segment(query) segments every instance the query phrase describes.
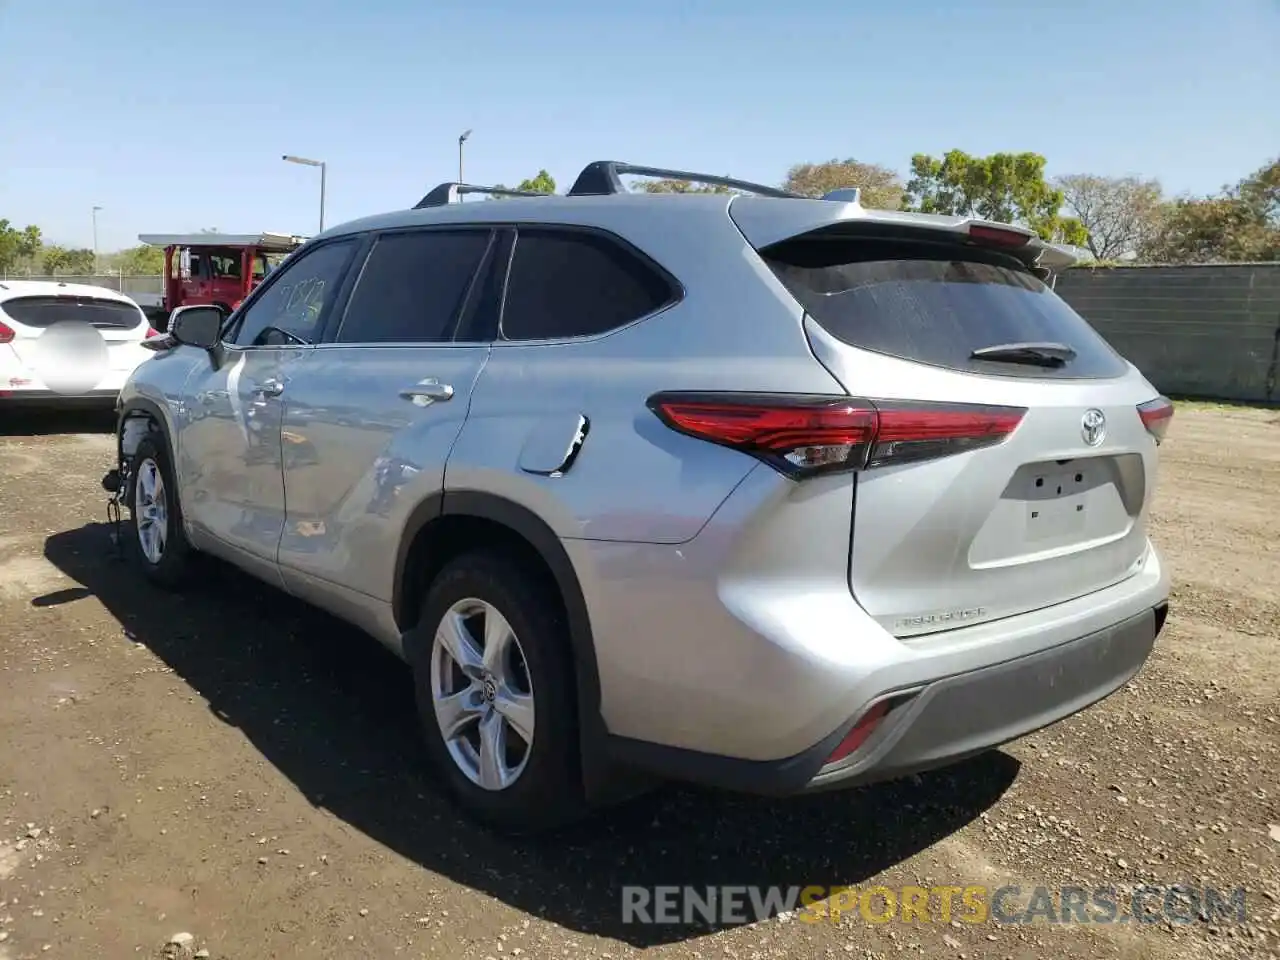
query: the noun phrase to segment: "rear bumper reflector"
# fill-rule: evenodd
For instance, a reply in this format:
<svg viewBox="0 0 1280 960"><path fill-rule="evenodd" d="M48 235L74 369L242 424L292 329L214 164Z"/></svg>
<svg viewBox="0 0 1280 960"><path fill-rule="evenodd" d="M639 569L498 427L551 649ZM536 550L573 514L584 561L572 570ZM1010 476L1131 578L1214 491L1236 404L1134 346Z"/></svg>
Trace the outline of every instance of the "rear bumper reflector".
<svg viewBox="0 0 1280 960"><path fill-rule="evenodd" d="M889 701L880 701L860 717L826 761L828 765L844 759L856 751L872 734L888 712Z"/></svg>

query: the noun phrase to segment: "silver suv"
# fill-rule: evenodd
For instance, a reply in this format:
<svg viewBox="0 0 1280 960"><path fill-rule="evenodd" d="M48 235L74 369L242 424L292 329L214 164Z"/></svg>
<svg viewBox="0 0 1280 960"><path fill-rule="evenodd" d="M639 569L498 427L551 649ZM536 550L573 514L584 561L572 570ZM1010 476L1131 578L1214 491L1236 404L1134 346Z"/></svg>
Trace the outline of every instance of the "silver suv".
<svg viewBox="0 0 1280 960"><path fill-rule="evenodd" d="M676 778L760 793L789 794L870 782L951 762L1051 724L1113 693L1142 667L1166 618L1169 577L1147 536L1147 516L1171 404L1051 290L1071 254L1006 223L863 209L853 189L814 200L724 178L598 161L586 167L568 195L454 203L470 186L443 183L414 208L351 222L311 239L226 319L213 307L175 310L169 335L121 391L118 466L103 482L132 514L125 533L149 579L179 585L195 552L215 555L362 628L408 661L431 754L452 794L474 815L506 829L547 828L654 779ZM730 193L636 195L619 178L630 173L696 180L731 187Z"/></svg>

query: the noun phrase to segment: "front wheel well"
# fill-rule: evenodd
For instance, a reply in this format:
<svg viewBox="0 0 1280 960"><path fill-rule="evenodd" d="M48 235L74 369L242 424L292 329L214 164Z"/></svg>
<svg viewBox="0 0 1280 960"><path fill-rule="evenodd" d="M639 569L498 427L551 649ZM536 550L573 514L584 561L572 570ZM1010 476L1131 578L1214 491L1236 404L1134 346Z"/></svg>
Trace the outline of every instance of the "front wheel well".
<svg viewBox="0 0 1280 960"><path fill-rule="evenodd" d="M141 411L128 411L120 422L119 433L120 451L121 457L127 459L131 457L142 440L147 436L161 431L160 425L149 412Z"/></svg>
<svg viewBox="0 0 1280 960"><path fill-rule="evenodd" d="M132 510L132 484L127 481L130 464L143 439L152 438L164 447L169 456L171 466L175 471L177 466L165 427L158 409L149 403L145 405L140 404L121 411L117 429L117 449L118 467L123 485L121 501Z"/></svg>

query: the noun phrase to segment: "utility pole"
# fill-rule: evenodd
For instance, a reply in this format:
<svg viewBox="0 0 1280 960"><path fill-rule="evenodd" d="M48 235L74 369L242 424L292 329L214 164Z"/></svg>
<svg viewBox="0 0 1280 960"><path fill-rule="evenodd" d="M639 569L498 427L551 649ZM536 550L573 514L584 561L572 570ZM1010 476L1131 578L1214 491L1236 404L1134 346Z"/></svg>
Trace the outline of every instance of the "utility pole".
<svg viewBox="0 0 1280 960"><path fill-rule="evenodd" d="M101 206L94 205L92 209L93 235L93 268L95 275L99 272L99 250L97 220L97 213L103 209Z"/></svg>
<svg viewBox="0 0 1280 960"><path fill-rule="evenodd" d="M458 180L460 183L464 182L463 171L463 153L465 141L470 137L472 130L468 129L458 137Z"/></svg>
<svg viewBox="0 0 1280 960"><path fill-rule="evenodd" d="M324 226L327 164L323 161L315 160L292 155L283 155L283 161L320 168L320 196L319 219L319 232L323 232Z"/></svg>

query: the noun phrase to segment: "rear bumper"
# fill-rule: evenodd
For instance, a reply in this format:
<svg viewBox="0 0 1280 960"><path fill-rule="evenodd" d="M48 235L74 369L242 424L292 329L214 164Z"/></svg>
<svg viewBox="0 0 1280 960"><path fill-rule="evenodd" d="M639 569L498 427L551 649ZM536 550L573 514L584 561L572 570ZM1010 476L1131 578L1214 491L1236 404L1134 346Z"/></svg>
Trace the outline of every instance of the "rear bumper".
<svg viewBox="0 0 1280 960"><path fill-rule="evenodd" d="M1145 663L1166 620L1167 602L1106 629L1032 655L935 681L914 693L889 714L860 750L842 762L820 767L805 789L816 790L898 777L956 761L1016 739L1060 721L1104 699L1128 682Z"/></svg>
<svg viewBox="0 0 1280 960"><path fill-rule="evenodd" d="M1155 606L1108 627L1034 653L908 687L884 690L866 706L888 699L895 705L860 748L844 759L828 766L826 761L866 709L859 709L847 722L804 752L782 760L756 761L721 756L613 737L615 759L673 778L754 793L782 795L834 789L891 779L956 762L1026 735L1064 719L1104 699L1129 681L1147 660L1167 617L1167 601Z"/></svg>

